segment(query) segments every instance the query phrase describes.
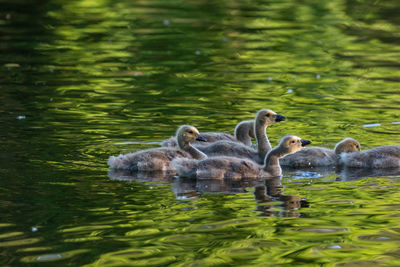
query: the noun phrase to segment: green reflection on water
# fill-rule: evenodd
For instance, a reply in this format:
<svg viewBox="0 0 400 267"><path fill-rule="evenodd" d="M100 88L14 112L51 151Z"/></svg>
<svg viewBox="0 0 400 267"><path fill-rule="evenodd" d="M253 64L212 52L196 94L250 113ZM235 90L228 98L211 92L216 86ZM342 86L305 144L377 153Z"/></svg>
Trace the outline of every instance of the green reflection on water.
<svg viewBox="0 0 400 267"><path fill-rule="evenodd" d="M202 131L232 131L238 121L251 119L259 108L270 108L288 117L287 121L267 128L273 146L283 134L294 134L331 148L346 135L358 139L364 149L384 144L400 144L400 123L399 62L399 5L398 1L254 1L92 1L43 1L39 3L18 0L5 2L0 12L0 122L2 130L0 134L0 228L1 266L25 265L164 266L198 266L357 265L399 265L398 174L381 174L377 177L358 180L358 174L312 170L312 174L284 171L282 185L273 182L247 183L227 183L219 181L188 181L167 177L137 177L127 181L109 180L105 160L111 155L158 146L147 142L158 142L174 134L176 127L184 123L193 124ZM381 124L374 127L363 127L367 124Z"/></svg>

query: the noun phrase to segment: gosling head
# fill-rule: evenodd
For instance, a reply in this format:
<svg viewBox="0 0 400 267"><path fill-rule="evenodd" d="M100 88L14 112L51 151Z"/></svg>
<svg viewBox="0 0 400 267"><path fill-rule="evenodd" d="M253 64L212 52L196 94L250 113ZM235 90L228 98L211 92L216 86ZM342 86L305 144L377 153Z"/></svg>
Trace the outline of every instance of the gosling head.
<svg viewBox="0 0 400 267"><path fill-rule="evenodd" d="M356 151L360 151L360 143L356 140L352 138L347 137L343 139L343 140L336 144L335 148L334 149L336 154L346 153Z"/></svg>
<svg viewBox="0 0 400 267"><path fill-rule="evenodd" d="M206 141L206 139L200 135L198 130L193 126L189 125L183 125L179 127L176 134L177 139L179 143L185 144L196 141Z"/></svg>
<svg viewBox="0 0 400 267"><path fill-rule="evenodd" d="M273 123L282 121L286 120L286 117L278 114L273 111L269 109L262 109L257 113L256 118L256 122L260 123L259 124L267 126Z"/></svg>
<svg viewBox="0 0 400 267"><path fill-rule="evenodd" d="M282 152L287 155L288 154L292 154L300 150L305 146L312 143L312 141L306 140L304 140L299 137L293 135L289 135L282 138L280 143L279 146L283 151Z"/></svg>

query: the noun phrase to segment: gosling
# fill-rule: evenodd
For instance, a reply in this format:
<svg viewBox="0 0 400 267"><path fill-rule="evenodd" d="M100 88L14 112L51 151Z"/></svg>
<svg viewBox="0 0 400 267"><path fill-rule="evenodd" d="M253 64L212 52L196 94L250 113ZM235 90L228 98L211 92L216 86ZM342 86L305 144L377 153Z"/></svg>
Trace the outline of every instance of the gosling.
<svg viewBox="0 0 400 267"><path fill-rule="evenodd" d="M181 125L176 132L176 138L178 141L179 148L168 147L154 148L127 154L126 155L112 156L108 159L108 164L110 169L127 170L132 172L145 171L171 171L175 170L171 160L178 158L186 158L203 159L207 157L205 154L193 147L190 143L194 141L207 141L199 133L199 132L195 127L188 125Z"/></svg>
<svg viewBox="0 0 400 267"><path fill-rule="evenodd" d="M217 141L224 140L235 142L240 142L248 146L252 146L251 138L254 138L254 121L242 121L236 125L234 132L234 136L227 133L221 132L202 132L200 133L207 141L204 143L209 144ZM161 142L161 147L177 147L176 137L171 137ZM200 143L198 142L194 142L193 144Z"/></svg>
<svg viewBox="0 0 400 267"><path fill-rule="evenodd" d="M336 144L334 150L329 149L322 147L308 147L301 150L293 154L280 159L280 166L288 166L293 168L306 167L326 167L333 166L337 164L341 153L347 153L355 151L360 151L360 143L356 140L352 138L347 137L342 140Z"/></svg>
<svg viewBox="0 0 400 267"><path fill-rule="evenodd" d="M178 174L183 177L188 177L200 179L230 179L253 178L263 178L280 176L283 173L279 164L279 159L287 155L297 152L305 146L311 143L311 141L303 140L296 136L290 135L282 138L278 146L271 150L265 157L264 165L262 166L250 160L232 157L214 157L201 160L178 158L172 161Z"/></svg>
<svg viewBox="0 0 400 267"><path fill-rule="evenodd" d="M266 133L266 129L270 124L286 120L285 116L280 115L269 109L261 109L256 115L254 122L254 131L257 144L257 150L251 147L245 145L241 143L237 143L228 141L218 141L206 146L200 145L193 145L200 150L208 156L230 156L250 159L260 164L263 164L265 156L268 152L272 149Z"/></svg>
<svg viewBox="0 0 400 267"><path fill-rule="evenodd" d="M356 152L344 154L340 155L339 165L354 168L364 168L379 169L400 168L400 145L388 145L386 146L381 146L371 149L363 151Z"/></svg>

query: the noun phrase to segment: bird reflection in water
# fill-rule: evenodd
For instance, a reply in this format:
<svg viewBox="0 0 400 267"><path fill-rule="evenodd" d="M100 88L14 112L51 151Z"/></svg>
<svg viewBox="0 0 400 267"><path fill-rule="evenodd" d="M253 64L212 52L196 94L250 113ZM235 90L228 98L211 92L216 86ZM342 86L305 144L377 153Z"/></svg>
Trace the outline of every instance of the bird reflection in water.
<svg viewBox="0 0 400 267"><path fill-rule="evenodd" d="M299 196L289 195L285 195L281 183L281 177L276 177L256 180L252 179L226 180L228 179L185 179L176 177L174 172L156 171L158 172L132 172L121 170L113 170L108 173L109 178L113 180L127 181L154 182L167 183L171 184L174 192L178 199L183 199L196 197L204 193L220 193L224 194L231 193L248 193L254 187L254 195L257 205L256 210L260 212L259 216L299 217L303 214L297 211L299 208L309 207L309 203Z"/></svg>
<svg viewBox="0 0 400 267"><path fill-rule="evenodd" d="M256 210L260 212L260 216L264 216L291 217L300 217L303 215L301 212L295 211L301 208L309 207L309 203L303 199L299 196L293 195L285 195L283 191L283 187L281 184L281 177L272 177L272 178L264 180L262 184L255 186L254 193L255 198L258 204ZM277 212L276 207L280 206L281 208ZM276 204L276 202L281 202L281 204ZM268 203L272 203L269 206Z"/></svg>

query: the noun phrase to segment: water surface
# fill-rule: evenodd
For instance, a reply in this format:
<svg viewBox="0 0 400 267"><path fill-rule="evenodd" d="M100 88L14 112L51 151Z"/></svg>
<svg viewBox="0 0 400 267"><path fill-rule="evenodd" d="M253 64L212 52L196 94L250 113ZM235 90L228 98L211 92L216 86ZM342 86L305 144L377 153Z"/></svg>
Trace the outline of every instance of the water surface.
<svg viewBox="0 0 400 267"><path fill-rule="evenodd" d="M157 146L160 141L171 136L180 124L192 124L202 131L232 131L238 121L251 119L260 108L269 108L288 117L287 121L268 127L268 136L274 146L284 134L295 134L318 145L333 148L336 142L349 135L359 140L363 149L400 143L400 67L400 21L398 1L186 1L101 1L51 0L38 3L20 0L4 0L0 9L0 210L0 266L11 266L255 266L395 266L400 265L399 172L357 172L334 170L285 170L281 180L255 181L194 181L158 174L133 176L109 174L106 163L108 156Z"/></svg>

